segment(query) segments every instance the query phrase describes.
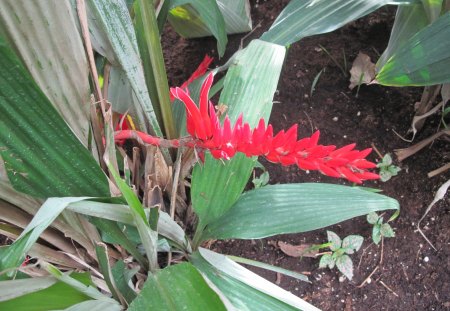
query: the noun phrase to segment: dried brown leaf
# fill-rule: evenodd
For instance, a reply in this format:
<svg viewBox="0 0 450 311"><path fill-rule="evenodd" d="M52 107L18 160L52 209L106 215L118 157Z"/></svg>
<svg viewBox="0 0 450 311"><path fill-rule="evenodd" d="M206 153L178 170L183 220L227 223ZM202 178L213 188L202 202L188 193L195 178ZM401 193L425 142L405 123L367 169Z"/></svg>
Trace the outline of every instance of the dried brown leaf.
<svg viewBox="0 0 450 311"><path fill-rule="evenodd" d="M349 88L352 89L357 86L361 84L368 84L372 82L375 76L375 64L371 62L370 58L366 53L359 52L358 56L354 61L350 73L351 75Z"/></svg>
<svg viewBox="0 0 450 311"><path fill-rule="evenodd" d="M294 245L280 241L279 240L278 245L283 252L287 255L293 257L310 257L315 258L318 253L318 250L314 250L310 248L314 245L310 244L306 244Z"/></svg>

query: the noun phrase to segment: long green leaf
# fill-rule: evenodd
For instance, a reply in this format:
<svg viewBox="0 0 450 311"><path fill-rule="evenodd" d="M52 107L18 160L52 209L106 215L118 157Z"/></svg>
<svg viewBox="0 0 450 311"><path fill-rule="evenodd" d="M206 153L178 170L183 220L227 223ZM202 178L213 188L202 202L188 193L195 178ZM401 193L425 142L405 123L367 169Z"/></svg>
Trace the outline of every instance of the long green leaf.
<svg viewBox="0 0 450 311"><path fill-rule="evenodd" d="M116 66L118 65L125 72L134 94L138 100L139 106L132 109L136 114L132 116L136 119L141 130L147 130L146 122L149 122L154 132L158 136L163 136L155 114L147 89L135 33L127 7L124 1L87 0L90 26L90 31L93 37L93 45L96 50L107 58L109 62ZM114 88L114 85L110 85L109 88ZM111 48L104 48L105 45Z"/></svg>
<svg viewBox="0 0 450 311"><path fill-rule="evenodd" d="M90 299L88 296L74 289L70 286L52 277L42 277L39 278L4 281L0 282L0 310L29 311L61 310ZM72 273L70 276L86 285L92 283L88 273ZM4 298L10 298L5 301Z"/></svg>
<svg viewBox="0 0 450 311"><path fill-rule="evenodd" d="M129 207L126 205L107 203L88 201L84 201L82 202L74 203L68 206L68 209L74 212L109 220L130 225L136 226ZM183 230L167 213L159 212L158 225L158 233L179 245L181 249L189 252L191 248ZM147 219L149 213L148 208L145 211Z"/></svg>
<svg viewBox="0 0 450 311"><path fill-rule="evenodd" d="M397 86L423 86L440 84L450 82L450 11L442 16L432 24L424 28L419 32L408 40L386 63L380 70L376 77L377 82L384 85Z"/></svg>
<svg viewBox="0 0 450 311"><path fill-rule="evenodd" d="M149 267L150 271L155 271L157 268L157 244L158 236L157 232L151 229L150 225L142 205L139 199L136 195L114 170L110 165L109 167L111 172L118 187L122 193L129 206L134 222L138 231L149 262Z"/></svg>
<svg viewBox="0 0 450 311"><path fill-rule="evenodd" d="M274 23L268 31L262 35L261 40L263 40L286 46L291 44L305 37L330 32L339 28L352 21L368 14L387 4L406 4L419 2L420 0L403 1L401 0L373 0L369 1L355 0L335 0L331 1L325 0L292 0L289 3L277 18Z"/></svg>
<svg viewBox="0 0 450 311"><path fill-rule="evenodd" d="M285 55L285 48L277 45L258 40L253 40L248 47L237 55L226 76L224 87L219 102L228 106L228 114L233 124L238 117L242 113L246 122L255 127L260 118L268 119L272 106L272 100L275 92ZM205 225L212 221L217 219L228 210L241 194L251 174L255 159L247 158L242 154L238 154L232 159L224 163L216 160L207 154L205 163L194 168L192 180L192 199L193 207L199 217L201 224Z"/></svg>
<svg viewBox="0 0 450 311"><path fill-rule="evenodd" d="M210 311L228 310L225 307L218 294L211 289L201 274L189 263L182 263L164 269L155 274L150 274L140 294L129 307L128 311L163 310L181 310L197 311L212 310Z"/></svg>
<svg viewBox="0 0 450 311"><path fill-rule="evenodd" d="M220 57L224 55L227 42L227 38L224 18L218 6L216 1L192 0L171 0L171 8L174 8L169 12L168 19L172 26L181 36L189 38L206 36L211 33L216 37L217 43L218 53Z"/></svg>
<svg viewBox="0 0 450 311"><path fill-rule="evenodd" d="M109 189L106 177L94 159L73 134L70 129L35 83L20 61L1 37L0 40L0 155L3 159L9 179L15 189L33 196L42 198L56 196L109 196Z"/></svg>
<svg viewBox="0 0 450 311"><path fill-rule="evenodd" d="M172 105L169 94L169 88L160 39L160 35L157 23L154 5L145 0L138 0L135 4L135 24L139 50L141 54L146 82L157 118L159 123L163 125L165 137L171 139L177 137L172 111Z"/></svg>
<svg viewBox="0 0 450 311"><path fill-rule="evenodd" d="M419 3L408 6L400 6L398 7L394 23L390 36L388 46L377 62L376 66L377 70L384 66L384 65L393 54L410 38L416 33L427 25L428 22L423 5Z"/></svg>
<svg viewBox="0 0 450 311"><path fill-rule="evenodd" d="M294 295L288 292L229 259L225 256L200 247L199 251L194 253L190 259L194 266L206 276L230 301L238 310L260 311L283 310L293 310L318 311L318 309Z"/></svg>
<svg viewBox="0 0 450 311"><path fill-rule="evenodd" d="M398 202L388 197L357 188L330 184L305 183L301 184L271 185L244 193L228 212L207 227L204 238L238 238L247 239L260 238L279 234L305 232L321 228L355 217L367 214L374 211L399 208Z"/></svg>
<svg viewBox="0 0 450 311"><path fill-rule="evenodd" d="M0 2L0 26L4 31L27 68L40 88L68 124L79 140L87 147L88 142L90 101L89 70L81 38L77 26L76 16L69 0L51 1L27 1L5 0Z"/></svg>

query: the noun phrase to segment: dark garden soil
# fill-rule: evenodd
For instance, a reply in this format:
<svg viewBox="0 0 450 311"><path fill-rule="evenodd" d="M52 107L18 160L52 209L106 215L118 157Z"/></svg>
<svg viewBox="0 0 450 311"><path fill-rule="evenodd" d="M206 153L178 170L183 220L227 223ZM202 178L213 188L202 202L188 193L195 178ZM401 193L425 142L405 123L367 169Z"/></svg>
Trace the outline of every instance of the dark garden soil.
<svg viewBox="0 0 450 311"><path fill-rule="evenodd" d="M339 282L338 270L318 269L319 260L315 258L295 258L285 255L277 246L277 242L282 241L296 245L304 243L326 243L326 230L322 229L304 234L286 235L251 241L217 241L210 247L219 252L254 259L309 275L312 285L286 276L278 277L276 273L249 267L254 271L324 310L450 310L450 299L449 196L435 205L422 223L424 233L437 249L433 249L416 230L416 225L439 187L450 177L448 172L432 178L427 178L427 173L447 163L450 157L448 141L440 140L399 164L402 169L398 176L385 183L379 182L369 182L364 185L382 189L383 193L398 200L401 206L401 216L392 223L397 237L384 240L384 249L371 243L371 228L363 216L328 228L342 237L351 234L364 235L365 241L360 251L352 256L355 268L353 281ZM341 66L345 66L343 51L349 68L359 51L363 51L375 61L387 44L395 12L395 8L383 8L377 12L332 33L304 39L290 47L282 73L270 122L276 130L285 129L295 123L300 123L300 135L310 135L313 130L321 129L321 143L342 146L355 141L360 150L373 145L383 154L412 145L398 137L393 131L405 136L414 114L414 103L420 100L421 88L393 88L378 86L361 86L359 93L349 90L348 68L345 75L333 61L319 46L324 47ZM230 36L227 55L218 61L214 39L209 38L190 40L181 39L168 28L162 37L171 85L180 85L195 69L207 52L216 58L214 65L223 64L239 46L242 35ZM263 162L270 173L270 183L325 182L347 184L343 181L330 178L314 173L307 174L294 167L284 167ZM262 24L251 36L244 41L244 46L251 38L258 38L270 25L288 1L261 1L252 1L252 16L254 25ZM435 133L440 120L438 116L427 120L424 128L416 138L417 142ZM312 81L323 70L312 96L310 96ZM377 270L363 286L359 286L377 266ZM370 160L379 161L377 154L373 152ZM378 264L382 254L383 262Z"/></svg>

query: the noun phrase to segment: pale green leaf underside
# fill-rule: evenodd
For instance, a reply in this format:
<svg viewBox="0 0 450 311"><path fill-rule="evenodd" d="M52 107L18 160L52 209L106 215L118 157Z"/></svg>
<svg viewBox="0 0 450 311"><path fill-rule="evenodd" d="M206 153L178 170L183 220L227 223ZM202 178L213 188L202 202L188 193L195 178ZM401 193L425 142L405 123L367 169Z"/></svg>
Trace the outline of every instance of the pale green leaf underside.
<svg viewBox="0 0 450 311"><path fill-rule="evenodd" d="M239 53L227 72L224 87L218 103L228 105L228 114L233 124L242 112L245 121L249 123L251 127L255 127L260 118L268 120L272 107L272 101L277 85L285 55L285 48L277 45L258 40L253 40L248 47ZM192 195L193 207L199 216L201 222L205 224L220 217L238 198L242 192L250 176L255 159L247 158L242 154L238 154L229 161L224 162L213 159L208 153L205 163L194 168L192 182Z"/></svg>
<svg viewBox="0 0 450 311"><path fill-rule="evenodd" d="M432 24L424 28L408 40L386 63L380 70L376 77L377 82L384 85L397 86L425 86L446 83L450 82L450 11L442 16Z"/></svg>
<svg viewBox="0 0 450 311"><path fill-rule="evenodd" d="M279 234L304 232L325 227L348 219L367 214L373 211L399 208L398 202L394 199L357 188L348 187L339 185L327 184L303 183L305 184L296 184L272 185L244 193L241 197L228 212L219 219L208 226L204 238L216 238L220 239L233 238L249 239L266 237Z"/></svg>
<svg viewBox="0 0 450 311"><path fill-rule="evenodd" d="M67 123L79 140L86 146L88 142L90 102L89 72L82 41L77 28L77 17L69 0L49 1L29 1L1 0L0 5L0 26L11 41L16 51L40 88Z"/></svg>
<svg viewBox="0 0 450 311"><path fill-rule="evenodd" d="M0 155L5 163L5 167L9 180L15 189L30 195L43 198L57 196L109 196L109 189L106 177L94 159L79 141L30 76L17 57L5 42L0 37Z"/></svg>
<svg viewBox="0 0 450 311"><path fill-rule="evenodd" d="M368 14L387 4L405 4L418 2L415 0L410 1L374 0L368 1L354 0L292 0L281 13L267 32L262 35L261 40L287 46L305 37L330 32L337 29L350 22Z"/></svg>
<svg viewBox="0 0 450 311"><path fill-rule="evenodd" d="M225 307L218 294L211 289L203 277L194 266L189 263L180 263L182 264L173 265L157 272L149 275L144 287L138 296L129 307L128 311L166 310L182 310L203 311L209 310L213 311L227 310Z"/></svg>

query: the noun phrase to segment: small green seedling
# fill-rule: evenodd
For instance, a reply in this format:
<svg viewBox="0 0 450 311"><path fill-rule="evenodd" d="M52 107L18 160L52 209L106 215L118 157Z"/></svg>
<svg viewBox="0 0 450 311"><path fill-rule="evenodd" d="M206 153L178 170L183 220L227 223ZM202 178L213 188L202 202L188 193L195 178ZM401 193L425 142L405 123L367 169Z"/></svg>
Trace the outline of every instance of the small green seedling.
<svg viewBox="0 0 450 311"><path fill-rule="evenodd" d="M258 161L255 164L254 169L258 168L263 170L263 173L260 174L259 177L256 177L255 171L254 171L252 183L254 184L255 189L257 189L266 186L268 183L270 178L269 173L263 165Z"/></svg>
<svg viewBox="0 0 450 311"><path fill-rule="evenodd" d="M392 158L389 153L386 153L383 158L381 162L377 164L377 168L379 168L379 172L380 178L381 181L385 182L392 178L392 177L397 175L401 168L393 164Z"/></svg>
<svg viewBox="0 0 450 311"><path fill-rule="evenodd" d="M321 246L326 246L330 248L332 254L328 253L324 254L320 259L319 268L324 268L328 266L331 270L336 266L341 273L347 278L351 280L353 276L353 263L349 255L359 250L362 245L363 241L363 237L358 235L350 235L341 240L339 236L335 233L331 231L327 231L327 235L329 243L324 244Z"/></svg>
<svg viewBox="0 0 450 311"><path fill-rule="evenodd" d="M374 243L378 245L381 240L383 237L388 238L395 237L395 232L391 226L387 222L383 224L383 217L374 212L373 212L367 215L367 221L371 224L373 225L372 235L372 239Z"/></svg>

